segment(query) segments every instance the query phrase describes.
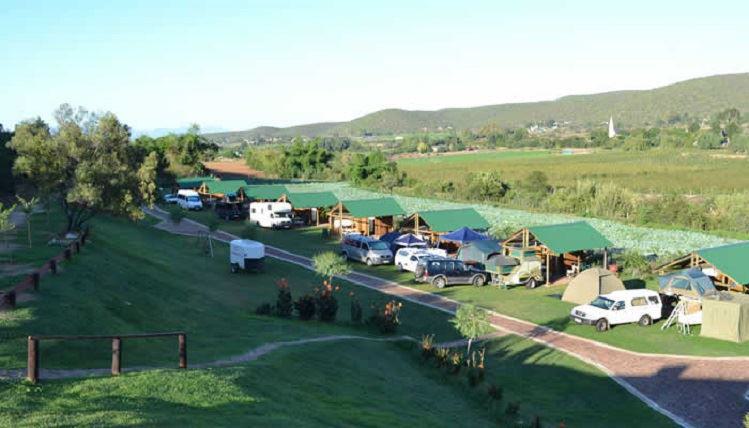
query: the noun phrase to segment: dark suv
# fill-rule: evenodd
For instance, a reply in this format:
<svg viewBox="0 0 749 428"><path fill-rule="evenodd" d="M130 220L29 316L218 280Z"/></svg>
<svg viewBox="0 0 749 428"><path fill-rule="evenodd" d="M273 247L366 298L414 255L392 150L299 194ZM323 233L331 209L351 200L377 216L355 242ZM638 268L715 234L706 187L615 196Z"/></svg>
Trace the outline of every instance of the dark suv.
<svg viewBox="0 0 749 428"><path fill-rule="evenodd" d="M487 281L486 273L465 265L462 261L458 260L443 258L428 258L418 264L415 271L415 281L420 282L429 283L438 288L443 288L447 285L464 284L472 284L475 286L483 286Z"/></svg>
<svg viewBox="0 0 749 428"><path fill-rule="evenodd" d="M214 209L218 217L222 219L229 220L241 220L246 219L248 215L248 211L246 207L242 204L237 202L216 202Z"/></svg>

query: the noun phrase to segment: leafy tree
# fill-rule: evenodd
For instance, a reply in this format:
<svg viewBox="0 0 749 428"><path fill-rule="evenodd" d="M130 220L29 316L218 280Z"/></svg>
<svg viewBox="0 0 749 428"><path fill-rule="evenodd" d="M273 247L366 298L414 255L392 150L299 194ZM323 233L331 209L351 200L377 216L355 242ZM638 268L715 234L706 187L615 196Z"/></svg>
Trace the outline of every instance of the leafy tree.
<svg viewBox="0 0 749 428"><path fill-rule="evenodd" d="M152 154L141 161L129 141L131 131L110 112L100 117L89 113L82 109L75 110L64 103L56 113L57 129L53 132L48 125L39 118L19 124L9 146L18 153L14 165L14 172L23 177L36 187L41 196L59 195L67 221L66 231L79 230L84 223L98 213L106 213L137 219L143 216L139 206L153 203L156 191L155 179L157 159Z"/></svg>
<svg viewBox="0 0 749 428"><path fill-rule="evenodd" d="M3 205L0 201L0 234L4 237L6 248L11 256L12 261L12 253L9 249L9 245L8 240L10 232L15 229L15 225L10 219L10 217L15 208L15 204L5 209Z"/></svg>
<svg viewBox="0 0 749 428"><path fill-rule="evenodd" d="M313 264L315 272L322 277L327 278L327 283L332 284L333 276L346 275L352 271L345 259L331 251L325 252L316 254L313 258Z"/></svg>
<svg viewBox="0 0 749 428"><path fill-rule="evenodd" d="M29 199L26 199L20 196L16 196L19 203L19 207L21 211L25 214L26 219L28 244L29 248L33 247L32 246L32 232L31 217L36 206L39 202L39 197L33 197Z"/></svg>
<svg viewBox="0 0 749 428"><path fill-rule="evenodd" d="M460 333L464 337L468 340L467 347L467 355L470 355L470 350L473 340L481 336L488 334L493 331L492 327L489 320L489 315L487 311L469 304L463 304L457 310L455 316L450 321Z"/></svg>
<svg viewBox="0 0 749 428"><path fill-rule="evenodd" d="M547 175L543 171L534 170L527 176L523 183L523 187L529 192L538 193L547 193L551 190L551 186L549 184Z"/></svg>
<svg viewBox="0 0 749 428"><path fill-rule="evenodd" d="M14 183L12 171L12 166L16 156L14 151L7 147L6 148L6 143L10 141L14 133L8 131L3 128L2 124L0 124L0 195L5 194L11 194L14 190Z"/></svg>
<svg viewBox="0 0 749 428"><path fill-rule="evenodd" d="M494 171L485 172L471 173L468 177L468 190L469 194L480 200L489 201L495 201L500 199L505 196L505 195L510 188L508 184L502 181L498 172Z"/></svg>

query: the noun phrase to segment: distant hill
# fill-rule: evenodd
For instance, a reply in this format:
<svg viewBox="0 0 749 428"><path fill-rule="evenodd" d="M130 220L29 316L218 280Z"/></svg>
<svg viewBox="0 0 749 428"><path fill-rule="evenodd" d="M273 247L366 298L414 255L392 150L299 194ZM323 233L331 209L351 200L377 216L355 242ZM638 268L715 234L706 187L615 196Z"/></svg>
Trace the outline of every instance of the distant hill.
<svg viewBox="0 0 749 428"><path fill-rule="evenodd" d="M488 124L495 124L501 127L523 126L534 121L554 120L584 127L599 125L613 115L615 121L619 127L632 127L649 125L676 115L686 113L693 117L703 117L732 106L743 112L749 112L749 73L742 73L693 79L650 90L629 90L587 95L570 95L551 101L504 104L467 108L450 108L433 111L413 111L398 109L387 109L372 113L348 122L311 124L287 128L262 127L240 132L230 132L208 135L213 138L229 141L261 136L270 137L286 137L299 135L310 137L322 135L360 136L366 133L378 135L397 134L451 127L455 129L477 129Z"/></svg>
<svg viewBox="0 0 749 428"><path fill-rule="evenodd" d="M336 127L344 124L344 122L326 122L320 123L301 125L283 128L267 126L263 126L244 131L240 131L213 133L207 133L203 135L219 143L226 144L232 144L255 140L261 137L266 139L279 138L286 138L298 136L315 137L321 135L328 135Z"/></svg>

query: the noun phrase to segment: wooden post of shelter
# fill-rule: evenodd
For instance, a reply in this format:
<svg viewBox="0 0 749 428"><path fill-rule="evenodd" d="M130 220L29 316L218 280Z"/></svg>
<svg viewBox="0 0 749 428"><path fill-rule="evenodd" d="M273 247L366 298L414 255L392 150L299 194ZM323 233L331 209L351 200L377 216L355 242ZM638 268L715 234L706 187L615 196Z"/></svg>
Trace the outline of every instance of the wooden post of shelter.
<svg viewBox="0 0 749 428"><path fill-rule="evenodd" d="M549 285L550 281L550 272L551 268L550 263L550 253L547 248L546 255L546 285Z"/></svg>
<svg viewBox="0 0 749 428"><path fill-rule="evenodd" d="M608 269L608 252L607 248L604 248L603 261L603 267L604 269Z"/></svg>
<svg viewBox="0 0 749 428"><path fill-rule="evenodd" d="M40 275L39 271L36 271L31 274L32 285L34 291L38 291L40 283Z"/></svg>
<svg viewBox="0 0 749 428"><path fill-rule="evenodd" d="M36 384L39 378L39 340L29 335L27 343L27 380L33 384Z"/></svg>
<svg viewBox="0 0 749 428"><path fill-rule="evenodd" d="M112 375L121 375L122 348L122 340L119 336L112 339L112 360L111 371Z"/></svg>
<svg viewBox="0 0 749 428"><path fill-rule="evenodd" d="M415 234L419 235L419 212L415 213L415 225L414 230L415 228Z"/></svg>
<svg viewBox="0 0 749 428"><path fill-rule="evenodd" d="M186 334L182 333L178 335L178 343L179 365L179 369L187 369L187 353Z"/></svg>

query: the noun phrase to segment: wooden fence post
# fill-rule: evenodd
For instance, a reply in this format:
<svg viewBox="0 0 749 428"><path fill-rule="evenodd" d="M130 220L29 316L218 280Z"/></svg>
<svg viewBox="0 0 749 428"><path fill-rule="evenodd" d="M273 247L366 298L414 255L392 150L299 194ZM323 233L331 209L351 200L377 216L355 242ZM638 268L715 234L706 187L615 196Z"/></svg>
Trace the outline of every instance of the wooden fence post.
<svg viewBox="0 0 749 428"><path fill-rule="evenodd" d="M49 262L50 271L54 274L57 274L57 262L53 257Z"/></svg>
<svg viewBox="0 0 749 428"><path fill-rule="evenodd" d="M112 339L112 362L111 371L112 375L119 375L121 372L122 345L122 340L118 337Z"/></svg>
<svg viewBox="0 0 749 428"><path fill-rule="evenodd" d="M38 271L31 273L32 282L34 291L38 291L40 283L40 275L39 271Z"/></svg>
<svg viewBox="0 0 749 428"><path fill-rule="evenodd" d="M75 253L77 254L81 252L80 251L81 246L80 241L75 241L74 244Z"/></svg>
<svg viewBox="0 0 749 428"><path fill-rule="evenodd" d="M33 384L36 384L38 380L39 376L39 340L30 336L28 338L27 369L27 380Z"/></svg>
<svg viewBox="0 0 749 428"><path fill-rule="evenodd" d="M72 254L71 247L69 246L65 248L63 253L64 255L65 260L70 260L72 256Z"/></svg>
<svg viewBox="0 0 749 428"><path fill-rule="evenodd" d="M15 309L16 305L16 299L17 295L15 290L11 290L5 295L5 299L7 303L11 308L11 309Z"/></svg>
<svg viewBox="0 0 749 428"><path fill-rule="evenodd" d="M186 336L184 333L178 335L178 342L179 364L179 369L187 369L187 363Z"/></svg>

